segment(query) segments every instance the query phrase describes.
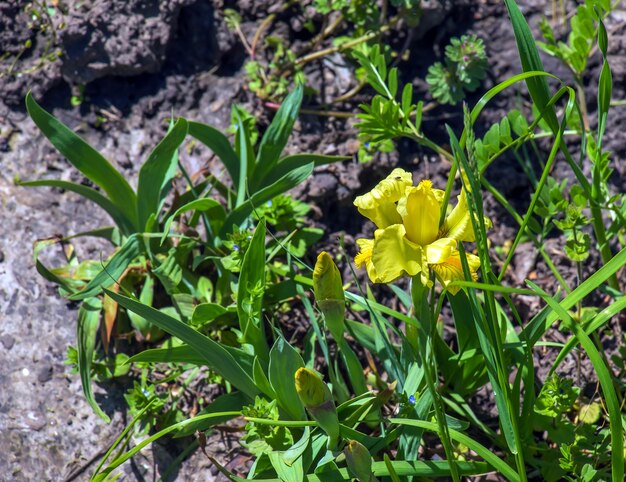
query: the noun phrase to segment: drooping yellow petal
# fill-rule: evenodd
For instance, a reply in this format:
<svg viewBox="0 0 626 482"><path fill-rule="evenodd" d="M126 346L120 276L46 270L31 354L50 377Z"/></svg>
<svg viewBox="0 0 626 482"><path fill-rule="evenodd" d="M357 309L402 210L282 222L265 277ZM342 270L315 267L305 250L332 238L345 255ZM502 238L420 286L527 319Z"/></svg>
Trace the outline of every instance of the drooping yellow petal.
<svg viewBox="0 0 626 482"><path fill-rule="evenodd" d="M423 248L422 247L408 240L405 235L406 233L404 226L400 224L396 224L382 230L378 230L375 236L375 240L372 255L372 261L374 265L377 277L373 281L377 282L388 283L404 275L413 276L422 271L428 272Z"/></svg>
<svg viewBox="0 0 626 482"><path fill-rule="evenodd" d="M406 187L412 186L412 174L399 168L395 168L388 177L377 184L370 192L356 198L354 204L358 209L360 213L375 223L378 228L385 228L391 225L401 223L402 220L396 209L396 203L404 194Z"/></svg>
<svg viewBox="0 0 626 482"><path fill-rule="evenodd" d="M418 186L406 189L406 193L398 202L397 209L401 216L409 240L421 246L425 246L436 240L439 229L440 209L443 191L432 189L432 182L429 180L422 180Z"/></svg>
<svg viewBox="0 0 626 482"><path fill-rule="evenodd" d="M455 251L457 251L457 242L451 238L440 238L425 247L427 262L429 265L438 264L446 262Z"/></svg>
<svg viewBox="0 0 626 482"><path fill-rule="evenodd" d="M452 281L464 279L463 270L459 251L454 249L446 261L438 264L430 265L441 284L445 287ZM471 276L475 282L478 278L477 271L480 266L480 259L476 256L467 252L466 254L467 261ZM450 287L449 292L454 295L460 290L460 287Z"/></svg>
<svg viewBox="0 0 626 482"><path fill-rule="evenodd" d="M376 270L372 261L372 253L374 245L374 240L362 238L363 239L357 239L356 242L359 248L359 252L356 256L354 260L357 268L361 269L365 268L367 272L370 279L374 282L377 278Z"/></svg>

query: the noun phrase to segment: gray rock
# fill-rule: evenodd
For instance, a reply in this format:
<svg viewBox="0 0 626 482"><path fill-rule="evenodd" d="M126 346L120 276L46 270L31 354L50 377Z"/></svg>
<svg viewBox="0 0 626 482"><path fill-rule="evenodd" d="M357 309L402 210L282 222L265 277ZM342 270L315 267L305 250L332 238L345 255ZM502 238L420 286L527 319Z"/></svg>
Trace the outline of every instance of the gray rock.
<svg viewBox="0 0 626 482"><path fill-rule="evenodd" d="M14 345L15 343L15 339L12 335L6 334L0 336L0 341L6 350L10 350Z"/></svg>
<svg viewBox="0 0 626 482"><path fill-rule="evenodd" d="M73 12L67 23L68 27L61 34L61 44L64 51L62 70L63 77L70 82L84 84L106 76L133 76L145 73L158 72L165 59L168 47L175 34L178 18L181 8L192 3L194 0L98 0L88 9L78 12Z"/></svg>

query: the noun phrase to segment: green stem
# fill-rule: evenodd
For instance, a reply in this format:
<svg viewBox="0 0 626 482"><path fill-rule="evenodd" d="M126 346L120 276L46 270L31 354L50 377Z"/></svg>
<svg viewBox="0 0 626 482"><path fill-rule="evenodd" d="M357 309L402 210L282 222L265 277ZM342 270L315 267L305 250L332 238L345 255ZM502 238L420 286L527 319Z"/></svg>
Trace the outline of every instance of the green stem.
<svg viewBox="0 0 626 482"><path fill-rule="evenodd" d="M436 386L436 373L433 374L429 351L434 360L434 349L433 340L436 335L436 324L431 317L428 299L428 289L423 285L419 274L412 279L411 286L411 293L414 311L419 325L422 329L420 331L424 336L414 342L418 347L418 354L422 359L427 387L432 397L438 428L438 433L443 445L446 456L449 462L452 479L456 482L461 481L450 437L442 401Z"/></svg>

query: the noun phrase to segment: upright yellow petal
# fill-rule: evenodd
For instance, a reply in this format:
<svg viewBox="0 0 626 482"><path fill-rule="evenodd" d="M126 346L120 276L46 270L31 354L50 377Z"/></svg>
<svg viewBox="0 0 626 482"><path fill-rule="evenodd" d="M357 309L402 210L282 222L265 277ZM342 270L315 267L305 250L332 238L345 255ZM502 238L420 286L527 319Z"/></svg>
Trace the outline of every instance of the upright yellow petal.
<svg viewBox="0 0 626 482"><path fill-rule="evenodd" d="M376 232L372 255L372 260L376 273L376 277L375 282L389 283L404 275L413 276L423 270L427 272L427 266L423 248L422 247L408 240L405 235L406 233L404 226L400 224L397 224Z"/></svg>
<svg viewBox="0 0 626 482"><path fill-rule="evenodd" d="M429 180L422 180L417 187L407 188L405 195L398 202L397 209L401 216L409 240L421 246L425 246L436 240L439 229L440 209L443 191L432 189L432 182Z"/></svg>
<svg viewBox="0 0 626 482"><path fill-rule="evenodd" d="M396 209L396 203L404 194L406 187L412 186L412 174L399 168L395 168L388 177L377 184L370 192L356 198L354 204L358 209L360 213L375 223L378 228L385 228L391 225L401 223L402 220Z"/></svg>
<svg viewBox="0 0 626 482"><path fill-rule="evenodd" d="M458 241L464 241L471 242L475 240L475 236L471 221L470 214L467 203L466 193L464 189L458 197L457 196L458 203L446 218L440 234L441 237L452 238Z"/></svg>
<svg viewBox="0 0 626 482"><path fill-rule="evenodd" d="M458 241L465 242L471 242L475 241L475 235L471 221L469 208L468 208L466 192L464 188L458 198L458 203L446 218L439 234L440 237L452 238ZM486 229L492 228L492 224L490 218L484 217L484 224Z"/></svg>
<svg viewBox="0 0 626 482"><path fill-rule="evenodd" d="M459 251L455 249L445 262L431 265L432 268L441 284L445 287L452 281L464 279L463 270ZM480 259L476 256L467 252L466 254L467 261L471 276L474 281L478 279L477 271L480 266ZM449 292L454 295L460 290L460 287L450 287Z"/></svg>

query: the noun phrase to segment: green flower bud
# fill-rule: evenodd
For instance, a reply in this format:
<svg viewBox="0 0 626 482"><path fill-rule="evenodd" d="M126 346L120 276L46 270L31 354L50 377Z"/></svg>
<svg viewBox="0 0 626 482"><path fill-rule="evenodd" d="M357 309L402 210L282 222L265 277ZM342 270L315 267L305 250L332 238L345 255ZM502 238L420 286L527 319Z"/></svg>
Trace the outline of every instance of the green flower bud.
<svg viewBox="0 0 626 482"><path fill-rule="evenodd" d="M339 438L339 424L337 412L330 390L316 371L303 367L298 369L295 375L295 385L297 393L301 401L312 417L325 432L328 436L328 448L332 450L336 445Z"/></svg>
<svg viewBox="0 0 626 482"><path fill-rule="evenodd" d="M376 480L372 471L372 458L367 448L357 441L351 439L344 449L344 453L349 471L355 477L361 482L372 482Z"/></svg>
<svg viewBox="0 0 626 482"><path fill-rule="evenodd" d="M298 395L303 404L307 409L319 406L320 405L327 401L332 400L332 396L329 389L318 374L314 370L303 367L297 370L295 376L295 384Z"/></svg>
<svg viewBox="0 0 626 482"><path fill-rule="evenodd" d="M345 300L341 277L340 273L331 256L327 252L322 251L317 258L313 273L313 283L315 295L318 302L322 300L332 299L337 300Z"/></svg>
<svg viewBox="0 0 626 482"><path fill-rule="evenodd" d="M340 272L331 257L327 252L321 252L317 259L313 274L313 283L316 300L326 320L326 323L332 335L338 343L343 338L343 334L345 330L344 317L345 319L345 299Z"/></svg>

